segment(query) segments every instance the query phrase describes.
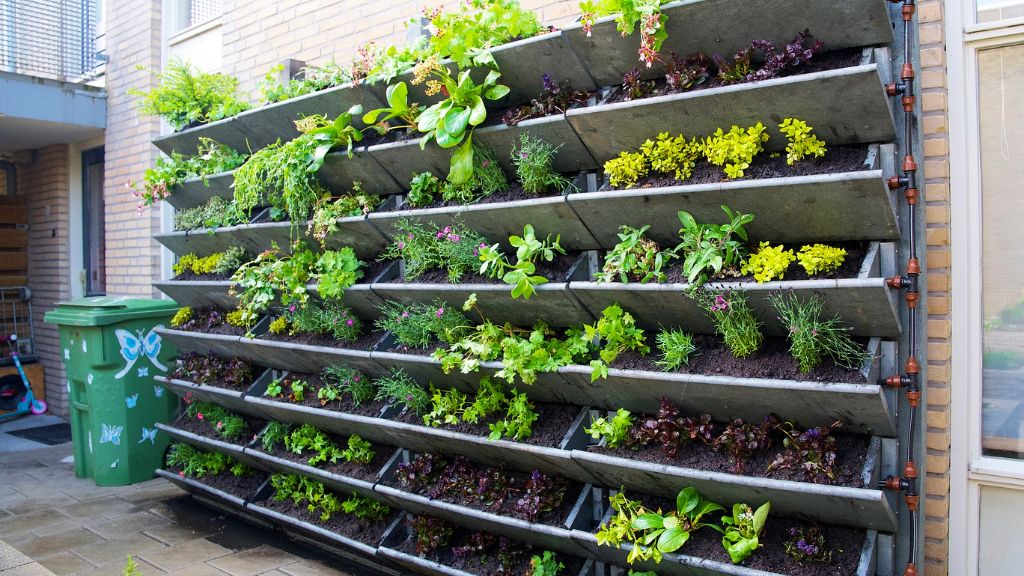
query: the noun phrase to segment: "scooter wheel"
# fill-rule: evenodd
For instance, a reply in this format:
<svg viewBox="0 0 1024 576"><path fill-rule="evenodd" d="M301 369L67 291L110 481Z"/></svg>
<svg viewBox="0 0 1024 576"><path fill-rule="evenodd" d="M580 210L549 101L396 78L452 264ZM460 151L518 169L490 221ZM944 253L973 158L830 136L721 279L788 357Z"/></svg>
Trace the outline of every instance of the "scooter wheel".
<svg viewBox="0 0 1024 576"><path fill-rule="evenodd" d="M30 407L30 410L33 415L42 415L47 411L48 407L46 402L42 400L33 400L33 401Z"/></svg>

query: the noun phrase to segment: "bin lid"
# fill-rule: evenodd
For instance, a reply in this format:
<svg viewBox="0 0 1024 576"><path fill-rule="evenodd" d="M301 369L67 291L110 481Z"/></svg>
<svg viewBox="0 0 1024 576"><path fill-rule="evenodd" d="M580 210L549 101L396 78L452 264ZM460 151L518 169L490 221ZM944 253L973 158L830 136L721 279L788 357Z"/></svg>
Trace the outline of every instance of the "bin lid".
<svg viewBox="0 0 1024 576"><path fill-rule="evenodd" d="M131 320L172 315L179 307L176 303L170 300L143 299L120 296L101 296L99 297L87 297L59 303L56 308L46 313L44 317L45 322L61 325L84 326L103 326Z"/></svg>

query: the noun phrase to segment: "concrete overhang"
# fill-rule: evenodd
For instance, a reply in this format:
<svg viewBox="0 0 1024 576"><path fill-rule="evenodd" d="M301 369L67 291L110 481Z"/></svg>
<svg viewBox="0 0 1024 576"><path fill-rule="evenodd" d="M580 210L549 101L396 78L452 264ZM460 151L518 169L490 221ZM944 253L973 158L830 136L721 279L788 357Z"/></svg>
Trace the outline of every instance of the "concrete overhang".
<svg viewBox="0 0 1024 576"><path fill-rule="evenodd" d="M41 147L52 144L77 142L102 135L106 124L106 91L102 88L0 71L0 153Z"/></svg>

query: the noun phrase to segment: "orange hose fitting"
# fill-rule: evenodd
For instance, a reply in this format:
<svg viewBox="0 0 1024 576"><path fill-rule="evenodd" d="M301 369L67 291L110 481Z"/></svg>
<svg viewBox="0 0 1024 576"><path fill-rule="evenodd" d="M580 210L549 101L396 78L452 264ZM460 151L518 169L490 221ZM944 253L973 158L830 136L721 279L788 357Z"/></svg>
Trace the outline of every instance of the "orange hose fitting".
<svg viewBox="0 0 1024 576"><path fill-rule="evenodd" d="M901 11L903 20L907 22L911 21L915 12L915 5L905 3L902 7Z"/></svg>
<svg viewBox="0 0 1024 576"><path fill-rule="evenodd" d="M912 563L908 563L908 564L904 572L903 576L918 576L918 571L916 565Z"/></svg>
<svg viewBox="0 0 1024 576"><path fill-rule="evenodd" d="M912 64L908 62L903 64L901 68L901 79L906 80L911 79L915 77L915 71Z"/></svg>
<svg viewBox="0 0 1024 576"><path fill-rule="evenodd" d="M892 176L887 181L887 185L890 190L896 190L900 188L902 184L900 178L896 176Z"/></svg>
<svg viewBox="0 0 1024 576"><path fill-rule="evenodd" d="M907 374L918 374L920 371L920 367L918 361L915 356L908 356L905 365L905 370Z"/></svg>
<svg viewBox="0 0 1024 576"><path fill-rule="evenodd" d="M915 160L912 155L908 155L904 157L903 166L903 172L913 172L917 170L917 165Z"/></svg>
<svg viewBox="0 0 1024 576"><path fill-rule="evenodd" d="M914 512L917 510L919 503L920 497L917 495L908 495L904 497L909 511Z"/></svg>
<svg viewBox="0 0 1024 576"><path fill-rule="evenodd" d="M917 307L919 300L919 293L915 292L907 292L905 296L908 308L913 309Z"/></svg>
<svg viewBox="0 0 1024 576"><path fill-rule="evenodd" d="M901 99L904 111L909 113L914 111L915 96L909 95L907 96L903 96Z"/></svg>
<svg viewBox="0 0 1024 576"><path fill-rule="evenodd" d="M918 470L915 461L906 461L904 468L904 477L908 479L918 479Z"/></svg>
<svg viewBox="0 0 1024 576"><path fill-rule="evenodd" d="M919 260L915 257L910 257L908 261L906 270L908 275L914 276L919 275L921 271L920 266Z"/></svg>
<svg viewBox="0 0 1024 576"><path fill-rule="evenodd" d="M920 406L921 392L919 391L908 391L907 394L908 403L911 408L916 408Z"/></svg>
<svg viewBox="0 0 1024 576"><path fill-rule="evenodd" d="M917 188L907 188L904 192L905 197L908 205L917 205L919 197L919 192Z"/></svg>

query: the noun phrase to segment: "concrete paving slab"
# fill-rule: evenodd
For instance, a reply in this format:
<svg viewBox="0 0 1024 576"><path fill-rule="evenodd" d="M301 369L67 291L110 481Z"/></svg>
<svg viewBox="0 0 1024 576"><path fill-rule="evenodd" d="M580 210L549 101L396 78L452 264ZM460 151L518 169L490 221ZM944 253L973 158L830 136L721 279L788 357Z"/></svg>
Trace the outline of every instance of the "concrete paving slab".
<svg viewBox="0 0 1024 576"><path fill-rule="evenodd" d="M134 512L138 510L138 504L134 503L128 502L116 496L95 499L85 502L77 502L64 506L54 506L60 511L74 518L90 518L101 515L109 518L113 518Z"/></svg>
<svg viewBox="0 0 1024 576"><path fill-rule="evenodd" d="M32 563L32 559L19 550L3 541L0 541L0 571L7 570Z"/></svg>
<svg viewBox="0 0 1024 576"><path fill-rule="evenodd" d="M170 572L200 562L204 562L232 554L234 551L221 546L203 538L198 538L178 543L172 546L153 550L139 555L140 558L166 572Z"/></svg>
<svg viewBox="0 0 1024 576"><path fill-rule="evenodd" d="M51 533L44 537L36 537L15 545L24 554L32 558L40 558L54 555L72 548L103 542L104 538L93 532L76 525Z"/></svg>
<svg viewBox="0 0 1024 576"><path fill-rule="evenodd" d="M264 545L259 547L243 551L233 555L219 558L207 563L234 576L255 576L275 569L285 565L292 564L300 560L297 556L270 546Z"/></svg>
<svg viewBox="0 0 1024 576"><path fill-rule="evenodd" d="M38 563L50 570L58 575L73 574L94 568L94 565L75 554L69 551L65 551L47 557L39 558Z"/></svg>
<svg viewBox="0 0 1024 576"><path fill-rule="evenodd" d="M150 551L166 547L164 544L139 533L133 533L118 538L83 546L77 547L71 550L76 554L95 565L100 566L118 561L123 565L125 560L129 554L135 556Z"/></svg>
<svg viewBox="0 0 1024 576"><path fill-rule="evenodd" d="M111 519L95 519L89 520L83 525L88 529L106 538L111 539L126 535L141 533L142 531L168 525L167 520L145 511L142 511Z"/></svg>
<svg viewBox="0 0 1024 576"><path fill-rule="evenodd" d="M0 538L4 538L17 534L35 530L60 524L68 520L69 517L53 509L43 509L19 515L14 518L9 519L0 525Z"/></svg>
<svg viewBox="0 0 1024 576"><path fill-rule="evenodd" d="M200 564L180 569L170 573L179 576L228 576L227 573L207 564Z"/></svg>

